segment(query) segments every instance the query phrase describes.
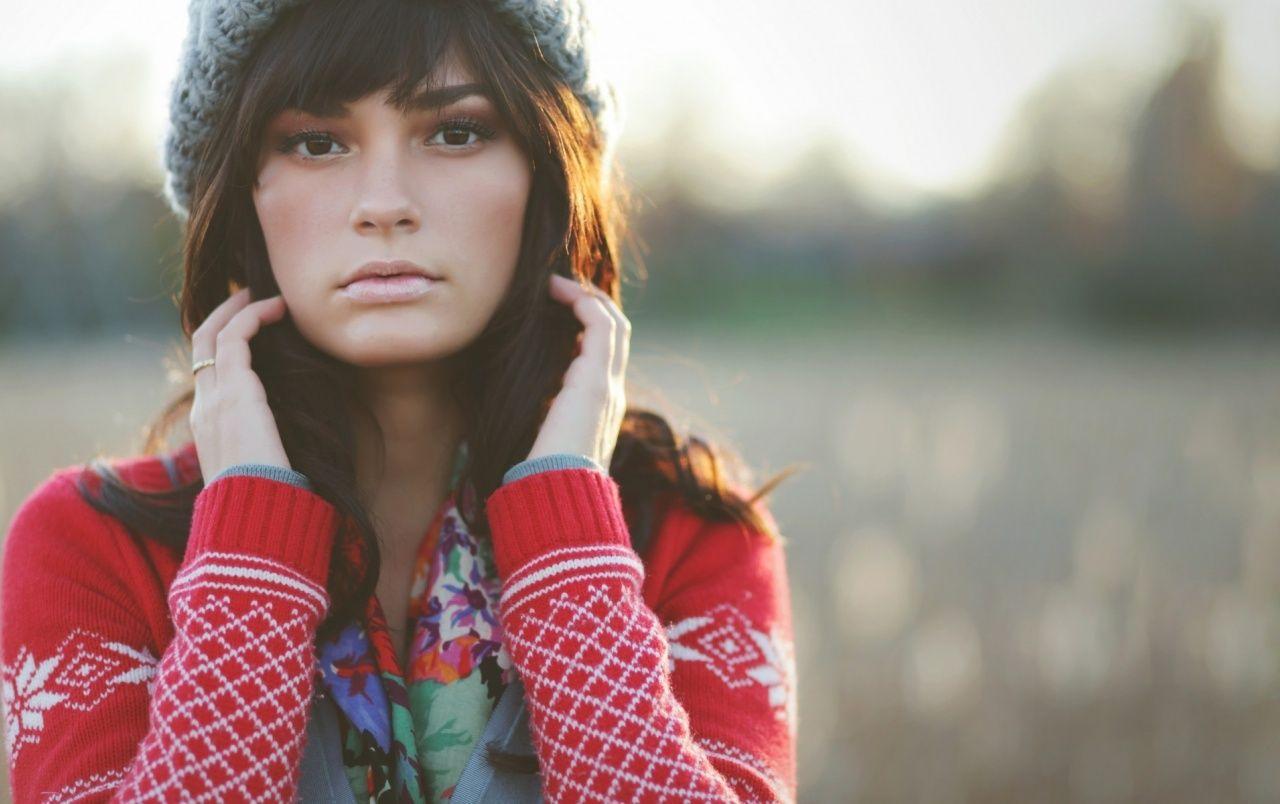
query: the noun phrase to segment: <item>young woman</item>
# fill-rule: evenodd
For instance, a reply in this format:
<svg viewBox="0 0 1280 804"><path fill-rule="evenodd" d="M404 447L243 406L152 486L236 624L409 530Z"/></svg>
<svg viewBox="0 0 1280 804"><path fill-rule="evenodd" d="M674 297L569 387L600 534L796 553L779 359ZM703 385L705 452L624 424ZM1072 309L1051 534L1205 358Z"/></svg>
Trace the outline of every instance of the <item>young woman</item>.
<svg viewBox="0 0 1280 804"><path fill-rule="evenodd" d="M174 87L166 196L186 222L181 314L190 342L194 384L156 419L141 455L57 470L21 504L5 540L0 644L10 778L14 800L396 801L789 800L795 797L796 694L788 584L781 536L762 499L781 477L751 496L724 475L728 453L676 435L663 416L625 404L630 325L618 306L622 198L611 161L613 94L588 70L585 18L576 3L523 2L195 0L182 70ZM171 451L164 436L184 414L193 438Z"/></svg>

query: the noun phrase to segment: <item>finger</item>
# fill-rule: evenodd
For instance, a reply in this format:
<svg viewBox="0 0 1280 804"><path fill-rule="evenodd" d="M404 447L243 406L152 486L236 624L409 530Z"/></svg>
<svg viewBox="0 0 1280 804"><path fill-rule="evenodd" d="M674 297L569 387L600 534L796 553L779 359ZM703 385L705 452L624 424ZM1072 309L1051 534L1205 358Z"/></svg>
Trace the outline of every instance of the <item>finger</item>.
<svg viewBox="0 0 1280 804"><path fill-rule="evenodd" d="M193 359L202 359L214 356L214 340L217 334L235 314L251 302L250 289L245 287L230 295L216 307L209 314L192 334Z"/></svg>
<svg viewBox="0 0 1280 804"><path fill-rule="evenodd" d="M229 319L250 302L250 290L246 287L232 294L215 308L192 334L191 345L192 363L216 356L216 335ZM197 393L210 393L215 384L217 368L214 364L195 373L195 388Z"/></svg>
<svg viewBox="0 0 1280 804"><path fill-rule="evenodd" d="M582 335L581 356L591 363L597 365L606 372L611 372L614 354L616 322L598 296L587 291L582 291L578 298L572 302L572 309L579 320L583 322L585 329Z"/></svg>
<svg viewBox="0 0 1280 804"><path fill-rule="evenodd" d="M595 286L576 276L568 277L557 274L551 274L549 289L553 296L562 301L570 301L582 294L598 290Z"/></svg>
<svg viewBox="0 0 1280 804"><path fill-rule="evenodd" d="M619 325L615 331L616 335L616 341L613 367L614 375L620 380L625 377L628 362L632 328L631 321L618 309Z"/></svg>
<svg viewBox="0 0 1280 804"><path fill-rule="evenodd" d="M232 376L239 370L250 371L252 354L248 343L260 330L262 326L278 321L284 315L285 305L281 296L277 296L253 302L237 312L219 333L216 340L216 367L223 377Z"/></svg>
<svg viewBox="0 0 1280 804"><path fill-rule="evenodd" d="M613 376L620 379L624 376L629 357L629 347L631 331L631 323L609 294L595 285L584 285L580 282L573 282L557 277L565 281L558 287L564 295L564 301L573 301L579 294L574 291L583 291L592 295L600 301L606 311L614 320L614 343L611 350L612 358L610 365L610 370Z"/></svg>
<svg viewBox="0 0 1280 804"><path fill-rule="evenodd" d="M624 376L629 354L629 346L631 330L631 323L612 297L599 287L593 289L606 310L613 318L615 322L614 332L615 340L613 347L613 358L611 369L614 376L620 379Z"/></svg>
<svg viewBox="0 0 1280 804"><path fill-rule="evenodd" d="M611 378L620 377L626 361L625 355L619 355L618 338L624 335L619 330L624 330L629 333L630 325L606 293L593 285L553 274L551 284L552 295L560 301L572 305L576 316L584 323L585 331L580 334L581 341L577 348L577 355L587 355L587 360L602 367Z"/></svg>

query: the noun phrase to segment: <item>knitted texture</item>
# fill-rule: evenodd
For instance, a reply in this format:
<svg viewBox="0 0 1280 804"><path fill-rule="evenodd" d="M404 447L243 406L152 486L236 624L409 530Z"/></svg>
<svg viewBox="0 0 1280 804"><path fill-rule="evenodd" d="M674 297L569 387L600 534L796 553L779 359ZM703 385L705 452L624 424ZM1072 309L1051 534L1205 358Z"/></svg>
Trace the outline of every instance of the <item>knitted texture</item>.
<svg viewBox="0 0 1280 804"><path fill-rule="evenodd" d="M532 735L543 772L542 789L546 801L789 801L795 798L795 673L788 589L781 546L734 523L706 523L684 508L664 520L654 551L643 560L630 546L616 480L585 468L539 473L500 488L487 501L503 590L500 617L511 657L525 685Z"/></svg>
<svg viewBox="0 0 1280 804"><path fill-rule="evenodd" d="M5 541L0 608L0 661L12 800L132 800L287 801L296 798L308 701L317 667L313 635L328 603L323 590L337 512L320 496L288 483L252 475L224 476L200 492L186 554L130 532L79 498L74 467L57 471L20 506ZM630 545L619 486L594 468L565 468L534 473L497 488L486 500L502 591L498 614L511 659L523 682L545 801L792 801L795 796L796 686L789 589L782 544L739 523L707 521L672 494L658 498L653 537L642 557ZM139 457L115 465L125 480L145 488L167 488L170 478L160 458ZM190 447L176 456L184 474L199 473Z"/></svg>
<svg viewBox="0 0 1280 804"><path fill-rule="evenodd" d="M282 13L308 0L190 0L188 29L182 47L179 70L170 87L169 124L163 148L166 173L164 196L171 209L182 219L188 218L197 154L213 130L217 116L224 112L246 61L259 37L266 32ZM599 125L605 142L603 160L608 165L621 127L622 112L616 88L591 65L592 28L582 0L486 0L499 17L515 27L581 101Z"/></svg>
<svg viewBox="0 0 1280 804"><path fill-rule="evenodd" d="M218 801L287 800L295 787L313 681L315 630L330 602L324 587L337 512L325 499L285 483L258 477L232 477L207 486L197 499L186 557L150 544L143 549L118 523L87 507L74 488L75 471L56 472L18 511L4 545L3 633L11 641L4 647L3 697L13 801L88 800L168 801L182 799ZM150 467L134 481L146 487L165 470ZM47 637L59 634L55 650Z"/></svg>

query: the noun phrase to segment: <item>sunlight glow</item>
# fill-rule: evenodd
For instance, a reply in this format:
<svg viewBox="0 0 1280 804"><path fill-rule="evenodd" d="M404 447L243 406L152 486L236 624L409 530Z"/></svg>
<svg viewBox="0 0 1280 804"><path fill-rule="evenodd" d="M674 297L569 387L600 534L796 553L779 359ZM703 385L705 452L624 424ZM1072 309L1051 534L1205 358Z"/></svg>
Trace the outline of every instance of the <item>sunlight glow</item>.
<svg viewBox="0 0 1280 804"><path fill-rule="evenodd" d="M932 0L905 0L891 4L860 0L842 4L803 0L785 4L699 0L588 0L597 31L600 65L622 89L626 119L621 146L624 160L680 159L679 149L697 155L711 192L741 197L764 188L802 157L808 144L831 135L844 145L844 164L834 165L887 198L970 192L998 167L1006 134L1020 106L1035 89L1064 66L1106 57L1138 77L1162 68L1177 34L1175 4L1166 0L1078 0L985 0L980 4ZM124 4L74 4L59 0L34 5L4 0L6 25L0 30L0 79L11 84L72 54L136 49L144 52L151 71L139 126L159 154L168 94L186 24L186 4L163 0L132 0ZM1226 20L1229 135L1247 158L1262 165L1280 162L1280 59L1280 4L1257 0L1203 0L1182 5L1220 10Z"/></svg>

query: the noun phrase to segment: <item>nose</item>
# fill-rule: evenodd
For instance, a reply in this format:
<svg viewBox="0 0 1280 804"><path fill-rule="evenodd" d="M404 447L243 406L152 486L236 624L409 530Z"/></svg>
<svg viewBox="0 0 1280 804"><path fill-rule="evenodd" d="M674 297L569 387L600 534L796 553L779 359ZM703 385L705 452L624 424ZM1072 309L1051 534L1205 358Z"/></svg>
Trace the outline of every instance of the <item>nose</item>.
<svg viewBox="0 0 1280 804"><path fill-rule="evenodd" d="M395 156L371 157L358 200L352 210L352 224L363 234L390 234L398 229L408 233L416 231L421 224L421 211L411 191L405 169Z"/></svg>

